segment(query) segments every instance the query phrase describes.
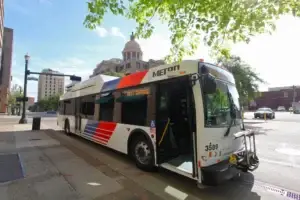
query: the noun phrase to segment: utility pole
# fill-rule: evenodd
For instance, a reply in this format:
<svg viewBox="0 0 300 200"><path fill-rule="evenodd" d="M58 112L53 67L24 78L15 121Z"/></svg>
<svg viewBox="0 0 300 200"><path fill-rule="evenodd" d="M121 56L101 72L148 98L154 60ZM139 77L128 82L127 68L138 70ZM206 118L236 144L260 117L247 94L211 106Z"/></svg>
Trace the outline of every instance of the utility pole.
<svg viewBox="0 0 300 200"><path fill-rule="evenodd" d="M45 75L56 76L60 76L64 77L66 76L70 77L70 80L73 81L81 81L81 77L76 76L74 75L56 74L46 73L30 72L30 70L28 70L28 62L30 57L27 53L25 56L25 65L24 80L24 84L23 97L17 98L17 101L22 102L23 102L22 113L21 120L20 118L19 124L25 124L27 123L26 114L26 102L28 101L27 92L27 81L30 80L37 80L37 79L33 77L29 77L27 76L31 74L40 75Z"/></svg>
<svg viewBox="0 0 300 200"><path fill-rule="evenodd" d="M296 93L296 87L297 86L293 85L293 103L295 103Z"/></svg>
<svg viewBox="0 0 300 200"><path fill-rule="evenodd" d="M22 101L23 105L22 110L22 114L21 118L19 122L19 124L25 124L27 123L26 114L26 104L27 82L27 76L28 66L28 62L30 57L27 53L24 57L25 57L25 65L24 82L23 97Z"/></svg>

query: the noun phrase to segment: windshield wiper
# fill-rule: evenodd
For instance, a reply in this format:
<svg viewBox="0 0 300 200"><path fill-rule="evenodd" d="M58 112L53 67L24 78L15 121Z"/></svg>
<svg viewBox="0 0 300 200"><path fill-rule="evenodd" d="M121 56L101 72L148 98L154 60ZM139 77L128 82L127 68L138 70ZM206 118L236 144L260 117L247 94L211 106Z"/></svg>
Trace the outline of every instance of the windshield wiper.
<svg viewBox="0 0 300 200"><path fill-rule="evenodd" d="M224 135L224 137L227 137L229 135L231 127L232 127L234 120L233 118L232 118L230 123Z"/></svg>
<svg viewBox="0 0 300 200"><path fill-rule="evenodd" d="M224 135L224 137L227 137L229 134L234 121L236 117L236 110L235 105L232 98L231 93L230 94L229 89L227 85L227 92L230 103L230 112L231 120L229 125Z"/></svg>

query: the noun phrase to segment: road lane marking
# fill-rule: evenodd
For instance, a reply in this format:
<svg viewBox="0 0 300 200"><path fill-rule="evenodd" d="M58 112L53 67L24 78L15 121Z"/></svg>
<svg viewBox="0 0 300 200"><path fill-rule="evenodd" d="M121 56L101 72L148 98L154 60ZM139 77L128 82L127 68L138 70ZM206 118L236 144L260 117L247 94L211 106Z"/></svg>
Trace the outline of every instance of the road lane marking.
<svg viewBox="0 0 300 200"><path fill-rule="evenodd" d="M269 163L276 164L284 166L296 168L300 169L300 165L295 164L291 163L278 161L266 159L264 158L259 158L259 160L265 162Z"/></svg>
<svg viewBox="0 0 300 200"><path fill-rule="evenodd" d="M189 195L173 187L169 186L168 185L165 189L165 192L170 195L179 200L185 200L188 196Z"/></svg>

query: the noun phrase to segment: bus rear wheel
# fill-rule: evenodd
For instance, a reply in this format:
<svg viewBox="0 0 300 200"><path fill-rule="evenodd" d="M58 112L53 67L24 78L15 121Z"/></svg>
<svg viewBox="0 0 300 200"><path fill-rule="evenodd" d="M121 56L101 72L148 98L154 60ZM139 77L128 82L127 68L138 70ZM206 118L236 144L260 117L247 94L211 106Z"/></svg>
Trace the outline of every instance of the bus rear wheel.
<svg viewBox="0 0 300 200"><path fill-rule="evenodd" d="M64 132L66 135L70 135L70 126L68 120L66 120L65 123L64 128Z"/></svg>
<svg viewBox="0 0 300 200"><path fill-rule="evenodd" d="M153 171L155 167L154 166L154 150L151 143L144 137L142 136L140 136L133 140L131 151L131 154L134 159L137 166L139 168L146 171Z"/></svg>

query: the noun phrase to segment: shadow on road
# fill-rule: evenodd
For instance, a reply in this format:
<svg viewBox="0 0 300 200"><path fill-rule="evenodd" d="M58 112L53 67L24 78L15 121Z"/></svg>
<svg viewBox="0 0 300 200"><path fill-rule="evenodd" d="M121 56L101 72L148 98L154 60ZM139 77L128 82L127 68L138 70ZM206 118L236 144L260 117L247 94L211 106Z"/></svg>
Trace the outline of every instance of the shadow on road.
<svg viewBox="0 0 300 200"><path fill-rule="evenodd" d="M136 168L135 164L127 156L113 150L97 144L75 135L71 137L66 136L60 131L51 131L53 138L57 139L65 146L78 156L81 157L88 162L95 165L99 165L99 162L117 171L120 170L118 173L122 173L120 171L121 166L115 166L111 163L104 163L105 159L97 158L97 155L93 155L80 147L76 146L76 141L92 148L99 152L98 156L102 154L108 156L112 159L117 160L127 165L126 169L137 171L134 176L126 177L135 181L144 176L144 181L152 188L156 186L150 184L155 184L155 182L163 182L166 186L161 188L158 183L156 188L160 193L166 193L165 189L169 186L189 195L190 199L213 200L225 199L232 200L236 199L237 200L243 199L244 200L258 200L262 198L255 192L252 192L254 181L254 177L251 173L243 174L239 177L235 179L217 187L210 187L202 189L197 188L195 181L163 169L159 169L157 174L154 172L150 173L142 171ZM58 138L68 138L74 142L63 142ZM153 177L148 181L146 180L149 176Z"/></svg>

